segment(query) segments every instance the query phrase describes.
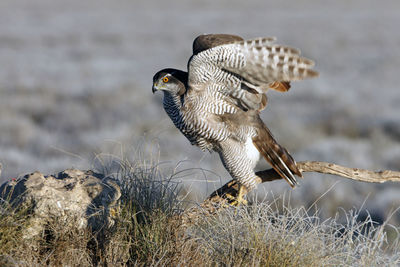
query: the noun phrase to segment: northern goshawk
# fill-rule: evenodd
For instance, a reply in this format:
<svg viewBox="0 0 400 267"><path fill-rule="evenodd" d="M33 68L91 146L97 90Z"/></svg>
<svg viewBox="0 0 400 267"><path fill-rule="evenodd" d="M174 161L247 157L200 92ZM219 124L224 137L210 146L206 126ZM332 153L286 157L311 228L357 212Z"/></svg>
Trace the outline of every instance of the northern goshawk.
<svg viewBox="0 0 400 267"><path fill-rule="evenodd" d="M302 176L294 160L285 148L278 144L267 127L260 118L260 111L266 107L267 102L266 91L270 88L283 92L289 90L290 86L289 82L317 76L317 72L311 69L314 65L313 61L300 56L299 50L289 47L274 44L275 38L261 38L245 40L238 36L223 34L212 34L198 36L193 42L193 54L188 63L188 72L169 68L161 70L154 75L152 91L160 90L164 92L163 107L175 125L192 144L198 146L203 150L216 151L219 155L223 164L232 177L249 190L255 188L260 179L255 173L254 169L261 155L270 163L277 173L293 187L297 184L295 176ZM242 193L241 188L235 203L239 204L243 201Z"/></svg>

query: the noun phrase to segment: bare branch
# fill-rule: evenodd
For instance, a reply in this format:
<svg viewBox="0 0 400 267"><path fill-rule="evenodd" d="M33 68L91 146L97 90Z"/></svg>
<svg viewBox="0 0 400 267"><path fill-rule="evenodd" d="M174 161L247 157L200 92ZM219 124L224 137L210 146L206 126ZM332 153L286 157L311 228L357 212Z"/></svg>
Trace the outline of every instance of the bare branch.
<svg viewBox="0 0 400 267"><path fill-rule="evenodd" d="M330 174L339 176L358 181L374 183L382 183L387 181L400 182L400 172L387 170L374 172L369 170L354 168L350 168L327 162L311 161L305 161L296 163L302 173L307 172L316 172L326 174ZM231 180L223 186L211 194L206 200L203 205L209 205L205 203L224 203L228 202L225 196L227 194L232 196L236 196L238 188L238 184L235 180ZM273 169L267 169L256 173L261 179L256 182L261 183L281 179L278 173Z"/></svg>
<svg viewBox="0 0 400 267"><path fill-rule="evenodd" d="M297 163L297 164L301 172L317 172L326 174L330 174L339 176L354 180L373 183L382 183L387 181L400 182L400 172L387 170L374 172L369 170L354 168L350 168L331 163L315 161L305 161Z"/></svg>

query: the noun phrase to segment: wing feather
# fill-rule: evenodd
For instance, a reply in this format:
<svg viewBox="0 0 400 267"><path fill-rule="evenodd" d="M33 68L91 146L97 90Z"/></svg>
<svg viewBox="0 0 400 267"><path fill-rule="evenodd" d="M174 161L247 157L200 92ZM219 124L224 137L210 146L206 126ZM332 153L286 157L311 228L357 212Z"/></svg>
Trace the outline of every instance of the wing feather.
<svg viewBox="0 0 400 267"><path fill-rule="evenodd" d="M235 38L229 35L224 39L219 36L207 35L196 38L193 46L201 46L208 49L203 50L199 49L195 50L201 52L195 55L191 61L197 57L201 58L202 62L236 74L256 86L267 85L272 82L281 81L289 82L314 77L318 75L316 71L312 69L314 62L307 58L300 56L300 51L294 48L280 45L272 44L273 38L261 38L243 41L237 41L240 37Z"/></svg>
<svg viewBox="0 0 400 267"><path fill-rule="evenodd" d="M203 51L214 47L232 43L240 41L244 41L243 40L240 36L227 34L208 34L204 35L201 35L196 38L193 43L193 55L195 55Z"/></svg>
<svg viewBox="0 0 400 267"><path fill-rule="evenodd" d="M269 84L269 88L273 89L280 92L285 92L289 90L291 86L290 87L290 82L273 82Z"/></svg>
<svg viewBox="0 0 400 267"><path fill-rule="evenodd" d="M223 45L221 50L229 50L225 53L234 53L230 57L225 60L221 60L217 63L219 67L228 71L235 73L256 86L263 86L275 81L294 81L317 76L319 74L311 68L316 64L311 60L301 56L296 50L289 47L274 45L249 47L240 43L238 44Z"/></svg>
<svg viewBox="0 0 400 267"><path fill-rule="evenodd" d="M217 83L225 85L217 88L226 96L232 98L232 102L237 104L237 106L243 110L261 110L265 108L266 100L262 95L270 88L282 92L288 91L290 87L290 81L300 80L317 76L318 74L313 68L314 62L307 58L300 56L300 50L291 47L274 44L275 38L269 37L244 40L240 36L219 34L217 35L202 35L195 39L193 46L194 54L188 64L189 72L189 88L196 88L196 90L209 87L200 85L202 84Z"/></svg>

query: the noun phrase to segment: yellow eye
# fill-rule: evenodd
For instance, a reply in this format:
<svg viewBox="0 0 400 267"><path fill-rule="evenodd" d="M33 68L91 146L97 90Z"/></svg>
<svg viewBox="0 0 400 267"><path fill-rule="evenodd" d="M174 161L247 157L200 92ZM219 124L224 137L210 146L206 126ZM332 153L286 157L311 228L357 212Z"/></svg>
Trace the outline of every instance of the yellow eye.
<svg viewBox="0 0 400 267"><path fill-rule="evenodd" d="M163 80L164 83L166 83L170 80L169 79L168 77L164 77Z"/></svg>

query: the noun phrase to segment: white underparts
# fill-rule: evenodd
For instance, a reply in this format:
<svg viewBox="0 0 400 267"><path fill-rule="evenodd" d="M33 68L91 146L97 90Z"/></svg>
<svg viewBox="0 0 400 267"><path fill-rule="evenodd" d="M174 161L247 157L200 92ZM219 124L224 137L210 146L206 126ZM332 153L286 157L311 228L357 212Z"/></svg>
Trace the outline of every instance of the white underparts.
<svg viewBox="0 0 400 267"><path fill-rule="evenodd" d="M255 166L259 160L260 156L260 154L258 150L254 145L251 137L248 137L245 144L245 149L247 154L247 158L251 160L252 163L253 161L254 166L255 168Z"/></svg>

